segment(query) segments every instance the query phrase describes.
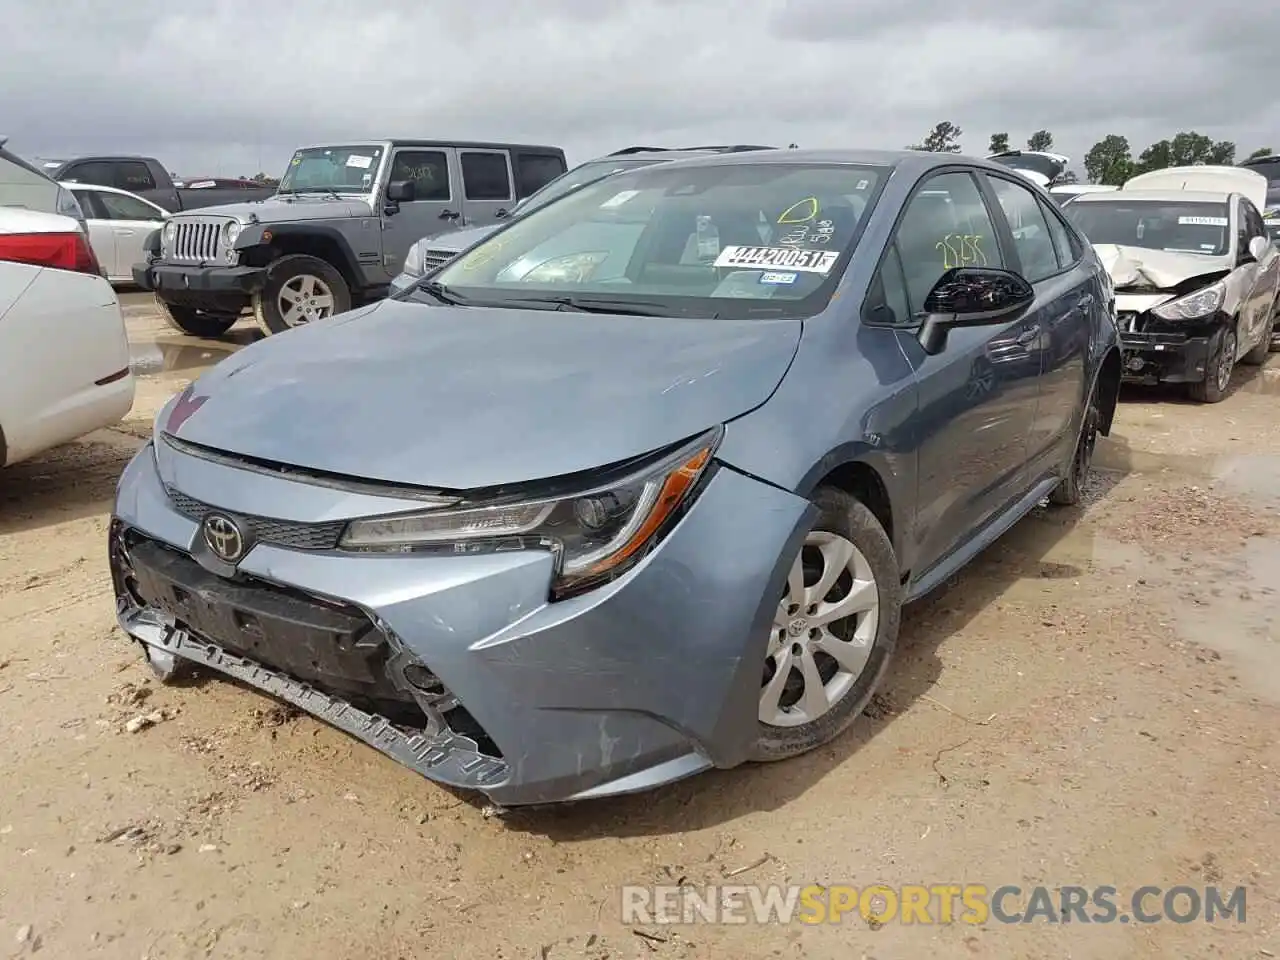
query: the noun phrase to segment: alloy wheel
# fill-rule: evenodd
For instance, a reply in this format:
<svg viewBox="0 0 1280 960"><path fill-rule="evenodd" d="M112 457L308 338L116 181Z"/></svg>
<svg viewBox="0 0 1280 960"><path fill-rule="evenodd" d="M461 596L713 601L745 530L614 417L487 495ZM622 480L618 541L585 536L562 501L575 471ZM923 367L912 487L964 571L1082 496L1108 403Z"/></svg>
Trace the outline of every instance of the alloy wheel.
<svg viewBox="0 0 1280 960"><path fill-rule="evenodd" d="M290 328L333 315L334 299L332 291L322 279L310 274L300 274L283 283L277 299L277 308L282 319Z"/></svg>
<svg viewBox="0 0 1280 960"><path fill-rule="evenodd" d="M759 720L775 727L792 727L810 723L828 713L849 692L866 666L876 636L879 617L879 589L869 562L851 541L833 532L811 530L789 573L786 590L777 607L770 638L759 704Z"/></svg>
<svg viewBox="0 0 1280 960"><path fill-rule="evenodd" d="M1221 392L1226 390L1229 385L1232 371L1234 367L1237 341L1235 331L1228 331L1223 339L1215 372L1215 380L1217 388Z"/></svg>

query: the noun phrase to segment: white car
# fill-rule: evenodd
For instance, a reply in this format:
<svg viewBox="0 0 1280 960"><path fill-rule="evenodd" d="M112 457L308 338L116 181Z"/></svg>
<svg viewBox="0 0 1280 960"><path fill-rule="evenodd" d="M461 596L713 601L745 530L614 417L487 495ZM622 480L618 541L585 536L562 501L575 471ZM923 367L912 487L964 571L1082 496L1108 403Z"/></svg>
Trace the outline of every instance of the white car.
<svg viewBox="0 0 1280 960"><path fill-rule="evenodd" d="M146 260L144 246L147 239L153 232L162 228L169 215L163 208L130 192L111 187L65 182L60 186L71 191L84 214L93 251L110 283L134 284L132 267Z"/></svg>
<svg viewBox="0 0 1280 960"><path fill-rule="evenodd" d="M116 294L104 276L80 224L70 216L0 204L0 465L10 465L123 418L132 406L135 390L123 317Z"/></svg>
<svg viewBox="0 0 1280 960"><path fill-rule="evenodd" d="M1115 192L1119 187L1110 185L1082 183L1053 185L1048 188L1049 196L1060 206L1073 198L1087 194Z"/></svg>

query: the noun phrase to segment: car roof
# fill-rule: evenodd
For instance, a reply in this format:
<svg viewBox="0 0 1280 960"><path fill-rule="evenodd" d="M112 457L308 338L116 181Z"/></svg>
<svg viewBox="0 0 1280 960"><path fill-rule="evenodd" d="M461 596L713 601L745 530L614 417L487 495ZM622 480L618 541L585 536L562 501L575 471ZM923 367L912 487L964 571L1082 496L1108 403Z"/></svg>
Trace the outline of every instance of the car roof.
<svg viewBox="0 0 1280 960"><path fill-rule="evenodd" d="M712 153L673 162L684 166L770 163L803 165L810 164L840 164L876 166L903 170L906 174L916 175L947 166L960 165L1006 175L1019 173L1011 168L977 157L959 154L909 150L831 149L814 148L810 149L779 149L726 153Z"/></svg>
<svg viewBox="0 0 1280 960"><path fill-rule="evenodd" d="M513 149L536 151L549 151L558 154L564 152L561 147L551 145L508 142L496 142L461 140L396 138L392 137L380 140L353 139L349 140L336 140L298 147L295 151L321 149L337 147L372 147L381 148L391 145L398 147L425 147L504 150Z"/></svg>
<svg viewBox="0 0 1280 960"><path fill-rule="evenodd" d="M1083 193L1074 197L1072 203L1116 201L1150 201L1172 203L1222 203L1239 194L1202 191L1178 190L1122 190L1097 193Z"/></svg>
<svg viewBox="0 0 1280 960"><path fill-rule="evenodd" d="M72 190L79 190L90 189L102 192L122 195L132 197L138 199L143 199L128 191L110 186L70 181L63 181L58 184L65 189Z"/></svg>

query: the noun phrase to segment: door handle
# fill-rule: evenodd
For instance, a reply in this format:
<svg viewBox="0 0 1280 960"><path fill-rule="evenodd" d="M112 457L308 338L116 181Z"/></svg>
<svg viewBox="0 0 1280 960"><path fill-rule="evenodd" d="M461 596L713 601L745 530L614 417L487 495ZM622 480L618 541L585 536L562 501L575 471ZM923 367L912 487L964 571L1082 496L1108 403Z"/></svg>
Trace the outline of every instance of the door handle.
<svg viewBox="0 0 1280 960"><path fill-rule="evenodd" d="M1016 343L1024 346L1029 344L1035 340L1041 334L1041 328L1039 324L1035 324L1022 332L1015 339Z"/></svg>
<svg viewBox="0 0 1280 960"><path fill-rule="evenodd" d="M130 229L119 229L119 228L114 231L116 236L134 236L134 231Z"/></svg>
<svg viewBox="0 0 1280 960"><path fill-rule="evenodd" d="M1084 294L1077 302L1077 307L1081 309L1086 309L1092 306L1096 300L1093 294Z"/></svg>
<svg viewBox="0 0 1280 960"><path fill-rule="evenodd" d="M446 209L439 214L439 218L443 220L450 220L455 221L459 219L461 213L450 211Z"/></svg>

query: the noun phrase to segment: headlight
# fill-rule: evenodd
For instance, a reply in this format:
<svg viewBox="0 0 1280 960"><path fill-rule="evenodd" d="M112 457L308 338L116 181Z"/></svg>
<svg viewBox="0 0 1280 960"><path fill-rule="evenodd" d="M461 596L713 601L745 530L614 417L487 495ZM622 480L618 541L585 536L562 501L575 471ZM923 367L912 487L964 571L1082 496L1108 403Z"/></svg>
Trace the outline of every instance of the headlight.
<svg viewBox="0 0 1280 960"><path fill-rule="evenodd" d="M412 244L407 254L402 270L404 274L413 277L421 277L425 271L424 261L425 245L423 239Z"/></svg>
<svg viewBox="0 0 1280 960"><path fill-rule="evenodd" d="M177 225L174 221L168 220L163 228L161 237L162 243L162 255L167 255L173 243L176 233Z"/></svg>
<svg viewBox="0 0 1280 960"><path fill-rule="evenodd" d="M1172 321L1193 320L1208 316L1218 310L1222 305L1225 293L1225 283L1220 281L1193 293L1153 308L1150 312L1161 319Z"/></svg>
<svg viewBox="0 0 1280 960"><path fill-rule="evenodd" d="M232 264L237 262L239 253L234 246L243 229L243 225L237 221L231 221L223 228L224 256L227 263Z"/></svg>
<svg viewBox="0 0 1280 960"><path fill-rule="evenodd" d="M562 597L619 574L644 555L661 536L704 474L723 432L717 428L636 471L578 493L530 501L461 508L451 508L352 521L345 530L340 546L351 550L405 552L434 549L462 553L549 549L556 557L555 597Z"/></svg>
<svg viewBox="0 0 1280 960"><path fill-rule="evenodd" d="M608 255L607 251L595 251L569 255L548 260L537 266L523 277L523 282L555 283L559 282L582 283L587 281Z"/></svg>

